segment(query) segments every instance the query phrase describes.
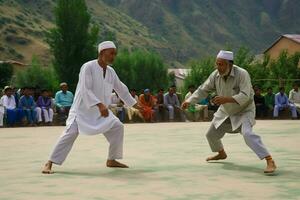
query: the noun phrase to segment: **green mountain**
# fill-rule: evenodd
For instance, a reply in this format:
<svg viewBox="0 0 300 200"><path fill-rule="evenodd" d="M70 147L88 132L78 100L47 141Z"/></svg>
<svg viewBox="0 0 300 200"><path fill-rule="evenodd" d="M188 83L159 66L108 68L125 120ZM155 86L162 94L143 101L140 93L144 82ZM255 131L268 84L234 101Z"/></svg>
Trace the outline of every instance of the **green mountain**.
<svg viewBox="0 0 300 200"><path fill-rule="evenodd" d="M140 48L158 51L170 64L176 66L177 62L184 63L190 59L214 55L221 48L229 48L236 49L241 46L247 46L255 53L260 53L282 34L289 33L300 33L300 0L223 0L137 0L86 0L91 14L93 23L99 25L101 32L98 38L103 38L109 33L115 36L119 46L130 49ZM0 0L0 11L1 15L0 22L0 59L16 59L28 62L35 53L45 61L49 61L51 57L45 39L45 33L54 25L53 9L55 5L55 0Z"/></svg>

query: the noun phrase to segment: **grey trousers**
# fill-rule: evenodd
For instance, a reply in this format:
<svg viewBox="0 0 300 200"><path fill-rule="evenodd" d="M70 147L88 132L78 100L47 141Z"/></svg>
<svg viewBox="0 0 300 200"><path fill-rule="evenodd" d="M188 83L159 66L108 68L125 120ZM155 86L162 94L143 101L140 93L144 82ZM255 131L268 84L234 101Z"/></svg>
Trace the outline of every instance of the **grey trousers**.
<svg viewBox="0 0 300 200"><path fill-rule="evenodd" d="M69 153L79 133L78 128L78 126L75 120L72 124L69 129L65 130L58 140L53 150L49 159L51 161L56 164L61 165L64 161ZM121 159L122 159L123 155L123 144L124 128L123 124L119 121L116 121L111 129L103 134L106 138L110 145L109 148L108 156L108 160Z"/></svg>
<svg viewBox="0 0 300 200"><path fill-rule="evenodd" d="M223 145L221 140L225 134L226 133L240 133L243 135L245 142L256 154L260 159L264 159L266 157L270 155L266 148L262 142L261 138L253 132L252 127L252 126L249 121L246 121L242 123L241 127L234 131L233 132L230 120L231 119L228 119L216 129L212 123L206 135L207 139L212 151L214 152L218 152L223 149Z"/></svg>

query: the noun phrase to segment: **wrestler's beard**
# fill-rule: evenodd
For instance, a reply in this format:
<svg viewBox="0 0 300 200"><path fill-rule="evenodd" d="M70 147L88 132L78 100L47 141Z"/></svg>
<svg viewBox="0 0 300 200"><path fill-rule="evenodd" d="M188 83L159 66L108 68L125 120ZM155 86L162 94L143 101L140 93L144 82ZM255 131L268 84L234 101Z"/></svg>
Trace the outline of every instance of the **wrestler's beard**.
<svg viewBox="0 0 300 200"><path fill-rule="evenodd" d="M230 71L230 67L228 67L226 71L222 74L220 74L221 77L225 77L225 76L229 75Z"/></svg>

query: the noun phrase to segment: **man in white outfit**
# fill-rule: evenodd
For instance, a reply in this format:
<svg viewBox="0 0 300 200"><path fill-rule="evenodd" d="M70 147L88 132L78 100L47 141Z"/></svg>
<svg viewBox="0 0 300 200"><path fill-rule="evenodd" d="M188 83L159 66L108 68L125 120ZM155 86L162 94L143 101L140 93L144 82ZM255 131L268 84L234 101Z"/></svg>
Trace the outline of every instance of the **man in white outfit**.
<svg viewBox="0 0 300 200"><path fill-rule="evenodd" d="M206 135L209 144L213 152L218 152L217 156L207 157L207 161L216 160L221 160L227 158L221 139L226 133L236 133L238 132L242 134L246 143L256 154L261 159L265 159L267 163L267 168L263 171L266 173L271 173L275 171L276 167L275 163L271 156L263 144L260 137L251 130L255 123L255 114L254 93L253 91L250 77L247 71L233 64L233 53L229 51L225 51L221 50L217 56L216 63L216 69L202 85L182 104L182 108L186 109L191 103L195 103L202 99L207 97L209 93L215 90L217 95L213 100L214 103L221 106L215 114L210 127Z"/></svg>
<svg viewBox="0 0 300 200"><path fill-rule="evenodd" d="M297 83L294 83L293 88L289 93L289 98L290 102L294 104L299 114L300 114L300 92L299 87Z"/></svg>
<svg viewBox="0 0 300 200"><path fill-rule="evenodd" d="M115 160L123 158L123 140L124 130L123 125L120 121L108 108L110 104L112 90L115 90L126 105L139 108L135 99L130 94L127 87L121 82L113 68L108 65L113 63L116 53L116 47L114 43L110 41L106 41L99 44L98 49L98 59L93 60L88 62L83 65L80 71L78 84L76 89L74 101L69 113L65 130L59 139L48 161L44 166L43 173L53 173L52 168L52 163L61 165L66 158L72 147L74 142L79 134L92 135L103 133L110 144L108 158L106 164L107 167L129 168L128 166Z"/></svg>

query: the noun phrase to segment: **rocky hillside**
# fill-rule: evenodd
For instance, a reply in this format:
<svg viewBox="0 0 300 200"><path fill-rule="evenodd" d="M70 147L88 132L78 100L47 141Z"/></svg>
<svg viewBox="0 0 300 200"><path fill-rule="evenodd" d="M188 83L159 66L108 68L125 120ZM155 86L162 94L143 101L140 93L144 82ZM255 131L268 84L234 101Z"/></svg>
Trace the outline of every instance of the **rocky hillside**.
<svg viewBox="0 0 300 200"><path fill-rule="evenodd" d="M229 0L225 1L213 0L144 0L86 0L92 17L92 23L99 25L101 32L99 36L99 40L109 33L115 36L119 46L129 48L140 48L158 51L171 65L178 66L178 63L184 63L190 59L202 57L216 53L221 48L229 47L235 49L241 46L247 46L256 53L260 53L272 43L282 33L300 33L300 0L255 0L251 1L245 0ZM14 59L26 62L31 60L32 55L38 55L45 62L51 61L51 55L45 40L45 34L54 24L53 9L55 5L55 0L0 0L0 59Z"/></svg>

